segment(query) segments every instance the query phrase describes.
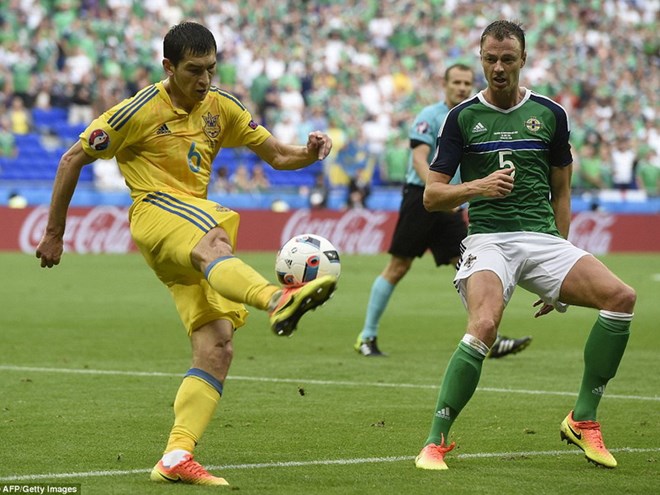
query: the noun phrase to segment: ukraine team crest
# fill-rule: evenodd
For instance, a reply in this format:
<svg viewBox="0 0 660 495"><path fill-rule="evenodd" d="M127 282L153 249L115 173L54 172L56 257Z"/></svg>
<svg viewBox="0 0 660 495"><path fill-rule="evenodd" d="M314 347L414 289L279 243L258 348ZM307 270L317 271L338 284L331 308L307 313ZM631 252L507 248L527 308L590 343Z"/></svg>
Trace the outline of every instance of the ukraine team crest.
<svg viewBox="0 0 660 495"><path fill-rule="evenodd" d="M203 129L206 135L211 139L216 139L220 133L220 129L218 125L218 121L219 115L213 115L209 112L202 117L204 124Z"/></svg>

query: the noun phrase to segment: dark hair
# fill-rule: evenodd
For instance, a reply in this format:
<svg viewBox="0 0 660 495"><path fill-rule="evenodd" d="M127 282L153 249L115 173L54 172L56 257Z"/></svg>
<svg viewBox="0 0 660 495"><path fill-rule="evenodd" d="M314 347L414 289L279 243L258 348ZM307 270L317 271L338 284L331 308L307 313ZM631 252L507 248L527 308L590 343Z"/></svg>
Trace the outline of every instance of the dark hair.
<svg viewBox="0 0 660 495"><path fill-rule="evenodd" d="M488 36L494 37L497 41L502 41L506 38L513 37L518 39L520 43L522 52L525 52L525 35L520 23L504 20L500 20L493 22L484 29L480 39L480 47L483 46L484 39Z"/></svg>
<svg viewBox="0 0 660 495"><path fill-rule="evenodd" d="M170 60L175 67L187 55L199 56L207 54L211 52L217 52L217 46L213 35L207 28L200 24L193 22L183 22L172 27L166 35L163 41L163 53L164 57Z"/></svg>
<svg viewBox="0 0 660 495"><path fill-rule="evenodd" d="M474 77L474 70L469 66L465 64L461 63L456 63L451 65L445 70L444 77L445 82L449 81L449 77L451 70L456 69L467 71L471 72Z"/></svg>

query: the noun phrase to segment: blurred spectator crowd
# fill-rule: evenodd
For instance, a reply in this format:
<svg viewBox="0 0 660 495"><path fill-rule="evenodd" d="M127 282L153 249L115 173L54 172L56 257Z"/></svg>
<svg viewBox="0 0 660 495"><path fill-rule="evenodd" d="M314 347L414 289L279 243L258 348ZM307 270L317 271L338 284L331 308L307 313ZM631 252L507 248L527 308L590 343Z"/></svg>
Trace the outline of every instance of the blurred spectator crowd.
<svg viewBox="0 0 660 495"><path fill-rule="evenodd" d="M657 34L659 0L509 1L492 3L452 0L245 0L198 2L191 0L0 0L0 104L4 110L0 119L0 154L15 156L11 137L40 129L34 111L65 107L69 126L84 126L97 114L146 85L162 79L162 39L169 27L185 19L201 21L213 31L218 44L217 84L240 98L259 121L284 142L303 143L310 130L320 129L332 135L335 149L321 170L329 187L401 183L407 162L408 126L421 108L442 98L439 82L447 66L459 61L475 68L478 90L484 87L478 54L480 32L492 19L505 18L521 21L527 34L528 57L521 84L551 97L569 110L575 159L574 189L640 189L657 196L660 181L658 108L660 40ZM278 183L273 174L237 160L235 164L217 164L215 191L257 191ZM319 170L314 169L304 185L311 191L317 187ZM257 173L260 184L248 183Z"/></svg>

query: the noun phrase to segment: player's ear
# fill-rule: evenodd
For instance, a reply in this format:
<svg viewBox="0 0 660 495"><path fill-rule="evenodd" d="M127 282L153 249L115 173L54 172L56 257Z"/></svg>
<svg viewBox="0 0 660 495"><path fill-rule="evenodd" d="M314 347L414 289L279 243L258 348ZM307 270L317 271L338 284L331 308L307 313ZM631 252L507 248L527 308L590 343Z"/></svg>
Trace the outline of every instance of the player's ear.
<svg viewBox="0 0 660 495"><path fill-rule="evenodd" d="M527 53L526 51L523 51L521 58L521 68L525 66L526 61Z"/></svg>
<svg viewBox="0 0 660 495"><path fill-rule="evenodd" d="M165 71L168 76L172 76L174 73L174 65L169 59L165 58L164 58L162 62Z"/></svg>

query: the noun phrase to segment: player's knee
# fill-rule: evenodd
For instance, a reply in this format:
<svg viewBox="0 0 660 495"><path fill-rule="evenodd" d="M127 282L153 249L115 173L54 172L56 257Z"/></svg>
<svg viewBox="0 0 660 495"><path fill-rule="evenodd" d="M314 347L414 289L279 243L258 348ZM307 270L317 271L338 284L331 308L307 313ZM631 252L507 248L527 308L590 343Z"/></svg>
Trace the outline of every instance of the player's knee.
<svg viewBox="0 0 660 495"><path fill-rule="evenodd" d="M233 250L229 236L225 230L218 226L209 231L204 237L203 239L210 249L221 255L228 255L232 254Z"/></svg>
<svg viewBox="0 0 660 495"><path fill-rule="evenodd" d="M396 285L408 272L412 264L412 260L404 259L399 259L395 258L390 261L387 267L385 273L387 280Z"/></svg>
<svg viewBox="0 0 660 495"><path fill-rule="evenodd" d="M623 283L622 286L617 290L612 302L613 307L610 309L613 311L632 314L636 303L637 295L635 290L631 287Z"/></svg>
<svg viewBox="0 0 660 495"><path fill-rule="evenodd" d="M195 266L202 267L216 259L222 257L233 255L233 249L228 235L225 230L220 227L215 227L205 234L193 249L191 253L191 258Z"/></svg>
<svg viewBox="0 0 660 495"><path fill-rule="evenodd" d="M399 266L389 272L389 277L390 281L394 284L396 284L402 279L403 279L409 270L409 267Z"/></svg>
<svg viewBox="0 0 660 495"><path fill-rule="evenodd" d="M470 329L472 334L489 347L493 345L497 336L497 322L495 319L487 317L481 317L470 322Z"/></svg>
<svg viewBox="0 0 660 495"><path fill-rule="evenodd" d="M206 366L211 370L212 374L222 380L226 377L226 374L231 363L234 355L233 343L231 339L217 340L214 345L209 347L205 352L204 361Z"/></svg>
<svg viewBox="0 0 660 495"><path fill-rule="evenodd" d="M233 358L234 351L233 346L233 341L230 337L229 339L223 340L218 341L212 349L212 357L213 361L218 363L223 364L229 361Z"/></svg>

